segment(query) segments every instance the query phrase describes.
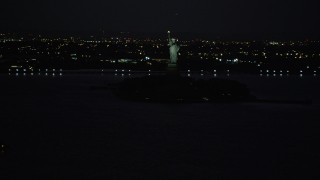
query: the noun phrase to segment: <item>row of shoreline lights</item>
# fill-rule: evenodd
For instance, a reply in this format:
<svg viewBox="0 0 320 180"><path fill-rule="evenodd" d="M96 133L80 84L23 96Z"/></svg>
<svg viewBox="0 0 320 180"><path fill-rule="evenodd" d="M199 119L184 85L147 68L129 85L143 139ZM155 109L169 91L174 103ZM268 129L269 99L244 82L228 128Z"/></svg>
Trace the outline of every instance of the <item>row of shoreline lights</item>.
<svg viewBox="0 0 320 180"><path fill-rule="evenodd" d="M273 70L267 70L263 71L265 70L260 70L260 73L265 73L263 72L268 73L278 73L276 72L281 73L285 73L289 74L291 72L288 70L285 71L281 70L277 70L279 71L275 70L271 71ZM299 73L302 74L305 72L302 70L300 70ZM314 69L313 73L317 73L316 69L315 71Z"/></svg>
<svg viewBox="0 0 320 180"><path fill-rule="evenodd" d="M59 69L51 69L53 70L49 69L43 69L45 70L38 69L37 71L33 69L25 69L17 68L15 69L8 69L8 72L63 72L63 70L61 69L57 70Z"/></svg>
<svg viewBox="0 0 320 180"><path fill-rule="evenodd" d="M125 69L119 70L117 69L113 72L117 73L120 72L121 73L122 72L126 72L126 70ZM216 75L217 71L218 70L213 70L213 74L214 72ZM191 73L191 70L187 70L188 73ZM227 73L230 73L230 70L226 70ZM202 73L204 73L204 70L199 71ZM131 72L131 70L127 70L127 72ZM101 70L101 72L104 72L104 70ZM151 72L151 70L146 71L149 72Z"/></svg>
<svg viewBox="0 0 320 180"><path fill-rule="evenodd" d="M35 73L29 73L31 74L25 73L9 73L9 75L14 75L18 76L22 75L25 76L29 75L34 76L35 75L42 76L40 75L51 76L63 76L63 74L61 73L54 73L50 74L52 73L44 73L46 74L37 73L39 74Z"/></svg>
<svg viewBox="0 0 320 180"><path fill-rule="evenodd" d="M126 70L123 69L121 70L116 69L115 72L115 76L118 76L118 73L122 73L121 76L125 76L124 72L125 74ZM191 76L190 72L191 74L191 70L187 70L187 72L188 74L186 75L190 77ZM214 77L218 76L217 75L217 70L212 71L214 72ZM230 70L226 70L227 74L227 76L230 76ZM199 75L204 76L204 70L199 71L202 73ZM148 70L148 76L150 76L152 71L150 70ZM128 70L127 72L131 73L131 70ZM103 72L104 72L104 70L100 70ZM131 74L127 74L130 76L131 76Z"/></svg>
<svg viewBox="0 0 320 180"><path fill-rule="evenodd" d="M276 70L270 71L272 70L265 70L266 75L268 76L272 75L272 71L273 72L273 76L277 76L277 72ZM115 73L116 77L117 76L119 72L122 76L125 76L125 74L122 74L126 72L127 71L123 69L121 70L117 70L116 68ZM284 71L282 70L278 70L280 76L282 76L287 73L287 77L290 73L290 71L288 70ZM188 76L191 76L191 70L187 70ZM204 76L204 70L200 70L201 74L199 75ZM264 71L262 70L260 70L260 76L263 76ZM230 70L226 70L227 74L227 76L230 76ZM214 72L214 75L216 78L217 74L217 70L212 71ZM300 72L300 75L302 78L303 74L303 70L298 71ZM315 77L316 75L317 77L317 71L313 71ZM149 74L148 74L150 77L151 70L148 70ZM128 72L131 72L131 70L128 70ZM127 74L130 76L131 76L131 74ZM103 70L102 71L103 73Z"/></svg>
<svg viewBox="0 0 320 180"><path fill-rule="evenodd" d="M272 74L274 75L272 76L277 76L277 72L276 70L270 71L272 70L265 70L265 73L267 73L266 76L269 77L271 73ZM290 75L290 71L288 70L284 71L282 70L278 70L280 76L284 76L282 75L285 74L288 76ZM301 78L304 74L302 73L304 73L303 70L300 70L298 74L300 75ZM314 77L315 76L317 76L317 72L315 69L313 72ZM260 76L263 76L264 74L263 75L264 71L262 70L260 70Z"/></svg>
<svg viewBox="0 0 320 180"><path fill-rule="evenodd" d="M9 70L9 75L13 75L15 74L16 76L20 76L20 71L21 73L22 71L21 75L25 76L28 75L34 76L35 75L40 75L38 76L42 75L41 72L46 72L44 75L47 76L57 76L55 75L60 76L64 75L62 74L63 70L61 69L58 70L54 69L50 70L52 69L45 69L42 71L40 70L42 69L38 69L38 71L36 71L33 69L22 69L18 68L16 69L9 69L8 72ZM38 72L38 74L35 73ZM29 73L31 74L28 74Z"/></svg>
<svg viewBox="0 0 320 180"><path fill-rule="evenodd" d="M120 74L116 73L113 75L117 76ZM124 77L125 75L127 75L122 73L121 76ZM217 78L217 74L213 74L215 78L216 76ZM187 74L188 77L192 76L190 75L192 74ZM126 74L129 76L131 76L131 74ZM199 74L202 76L204 76L204 74ZM149 76L151 76L150 72L148 75ZM227 76L230 76L230 74L227 74Z"/></svg>
<svg viewBox="0 0 320 180"><path fill-rule="evenodd" d="M122 70L116 69L113 71L118 72L125 72L126 70L127 69L120 69ZM191 72L191 70L187 70L187 72ZM217 70L213 70L213 72L217 72ZM226 72L230 72L230 70L226 70ZM103 72L104 72L104 69L100 70ZM199 70L202 72L204 72L204 70ZM131 72L131 70L127 70L129 72ZM150 68L148 71L151 72Z"/></svg>

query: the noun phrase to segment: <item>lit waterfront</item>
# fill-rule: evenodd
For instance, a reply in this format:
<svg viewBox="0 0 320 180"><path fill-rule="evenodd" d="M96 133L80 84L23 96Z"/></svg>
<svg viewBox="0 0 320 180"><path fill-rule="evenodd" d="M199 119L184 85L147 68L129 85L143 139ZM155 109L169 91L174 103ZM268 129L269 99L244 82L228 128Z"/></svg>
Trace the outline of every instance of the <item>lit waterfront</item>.
<svg viewBox="0 0 320 180"><path fill-rule="evenodd" d="M60 76L74 74L85 74L89 75L96 74L100 74L101 76L108 75L120 76L124 77L139 76L148 75L146 76L157 75L165 75L166 73L165 71L149 70L144 70L146 71L141 70L121 69L101 69L97 70L93 69L85 70L86 69L80 70L45 69L32 70L26 69L9 69L7 74L10 76ZM248 75L264 77L282 77L297 76L302 77L309 76L318 77L320 70L310 70L306 71L300 70L293 71L287 70L256 70L256 73L245 73L233 72L229 70L220 70L212 69L211 71L207 70L193 70L184 70L180 72L182 76L195 77L201 76L205 78L220 77L225 77L236 76L245 74Z"/></svg>

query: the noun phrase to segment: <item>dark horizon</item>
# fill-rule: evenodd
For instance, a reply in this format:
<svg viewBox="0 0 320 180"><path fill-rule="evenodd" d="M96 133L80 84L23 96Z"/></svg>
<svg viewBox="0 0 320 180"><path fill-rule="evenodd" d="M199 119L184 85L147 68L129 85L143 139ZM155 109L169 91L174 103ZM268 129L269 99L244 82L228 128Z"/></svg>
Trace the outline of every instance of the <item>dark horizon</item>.
<svg viewBox="0 0 320 180"><path fill-rule="evenodd" d="M309 34L289 33L273 33L268 34L264 33L256 34L234 33L228 34L206 33L188 32L172 32L174 36L180 39L185 40L194 39L217 40L232 40L247 41L245 40L252 41L252 40L263 41L268 40L283 41L300 40L298 41L313 40L320 40L320 34L313 33ZM97 30L95 31L57 31L59 32L47 31L43 32L43 31L0 31L0 33L4 34L8 34L15 35L22 37L32 36L36 36L40 35L44 37L53 37L57 38L66 37L73 37L86 38L92 36L96 38L101 38L105 37L105 38L117 36L119 37L140 38L159 38L163 39L167 38L167 31L161 32L139 32L135 31L131 32L128 31L124 32L109 31L109 32L101 30Z"/></svg>
<svg viewBox="0 0 320 180"><path fill-rule="evenodd" d="M319 39L320 26L318 22L320 15L318 9L318 2L314 0L295 0L291 2L270 0L259 1L247 0L239 2L234 0L214 2L205 0L195 1L155 1L151 2L144 0L139 0L134 2L123 0L108 2L96 0L88 1L84 0L80 1L70 0L66 2L61 0L51 1L34 1L31 3L20 0L13 0L9 1L5 0L2 4L3 9L0 13L0 19L3 25L0 29L0 32L26 32L57 35L66 34L77 35L96 34L100 34L103 29L106 32L137 32L140 34L151 34L166 33L167 29L173 32L186 32L189 34L204 34L209 37L217 38L264 39L280 38L289 39L299 39L314 38Z"/></svg>

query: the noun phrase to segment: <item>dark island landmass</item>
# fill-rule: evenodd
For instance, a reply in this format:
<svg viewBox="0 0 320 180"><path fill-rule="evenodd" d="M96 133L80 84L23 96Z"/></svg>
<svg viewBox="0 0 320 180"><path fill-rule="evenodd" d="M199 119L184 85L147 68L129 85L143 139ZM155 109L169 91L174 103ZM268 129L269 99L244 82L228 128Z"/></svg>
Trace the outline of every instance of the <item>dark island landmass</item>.
<svg viewBox="0 0 320 180"><path fill-rule="evenodd" d="M174 77L166 75L167 76L149 76L131 79L127 79L117 84L116 88L113 89L114 94L123 99L136 101L153 102L179 102L183 103L192 102L241 102L252 101L256 98L250 94L250 92L245 85L240 83L236 81L223 79L197 80L188 77L184 77L178 76Z"/></svg>

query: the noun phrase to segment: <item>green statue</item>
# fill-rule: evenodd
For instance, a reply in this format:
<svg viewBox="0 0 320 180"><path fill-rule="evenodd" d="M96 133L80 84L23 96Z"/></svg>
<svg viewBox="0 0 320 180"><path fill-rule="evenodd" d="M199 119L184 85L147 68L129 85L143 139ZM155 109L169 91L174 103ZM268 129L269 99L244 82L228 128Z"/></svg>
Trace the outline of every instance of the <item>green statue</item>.
<svg viewBox="0 0 320 180"><path fill-rule="evenodd" d="M172 32L168 31L169 48L170 56L170 64L177 64L178 57L178 53L180 49L180 48L177 44L176 39L172 38L171 37L171 33Z"/></svg>

